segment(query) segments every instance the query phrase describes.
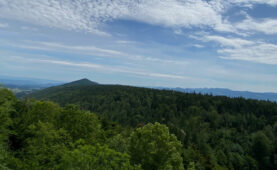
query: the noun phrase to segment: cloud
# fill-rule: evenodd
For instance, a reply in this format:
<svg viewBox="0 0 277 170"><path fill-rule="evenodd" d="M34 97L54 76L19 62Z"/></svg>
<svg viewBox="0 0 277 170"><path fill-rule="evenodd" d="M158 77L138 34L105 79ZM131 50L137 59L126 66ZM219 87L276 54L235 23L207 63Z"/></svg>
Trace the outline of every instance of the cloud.
<svg viewBox="0 0 277 170"><path fill-rule="evenodd" d="M10 26L6 23L0 23L0 28L8 28Z"/></svg>
<svg viewBox="0 0 277 170"><path fill-rule="evenodd" d="M70 45L62 43L54 42L29 41L25 41L25 44L21 43L19 44L3 42L4 43L9 45L10 46L18 48L29 49L48 51L58 51L74 53L95 56L107 57L120 60L121 59L125 61L129 60L134 61L139 61L143 62L147 61L148 63L151 62L156 64L159 63L168 64L181 65L183 66L188 64L189 62L188 61L180 60L174 60L170 59L147 56L134 54L130 54L126 52L104 48L97 47L92 45ZM133 42L123 41L123 43L135 43L137 42ZM122 43L121 41L118 43Z"/></svg>
<svg viewBox="0 0 277 170"><path fill-rule="evenodd" d="M158 63L156 62L167 64L183 65L182 66L189 64L189 62L188 61L174 60L164 59L152 57L143 56L139 55L131 55L130 54L129 59L131 59L139 61L144 61Z"/></svg>
<svg viewBox="0 0 277 170"><path fill-rule="evenodd" d="M214 41L220 44L221 46L239 48L247 46L255 44L254 43L254 42L247 40L246 40L239 38L228 38L220 36L210 35L204 37L203 36L202 41Z"/></svg>
<svg viewBox="0 0 277 170"><path fill-rule="evenodd" d="M59 28L67 30L83 30L97 34L102 35L108 35L108 34L97 29L98 21L91 18L94 13L89 12L94 8L92 3L91 5L88 1L78 1L56 0L40 0L42 1L34 0L0 0L0 18L13 19L31 23L55 28Z"/></svg>
<svg viewBox="0 0 277 170"><path fill-rule="evenodd" d="M193 35L189 37L199 40L203 42L214 42L218 43L221 47L216 51L220 54L220 58L224 59L235 60L241 60L248 61L265 64L270 64L277 65L277 46L276 44L266 43L262 41L248 40L239 38L229 37L225 37L214 35L201 35L203 36L195 35L197 36Z"/></svg>
<svg viewBox="0 0 277 170"><path fill-rule="evenodd" d="M222 31L229 30L225 24L222 20L220 13L224 7L218 4L210 3L206 1L198 0L179 1L173 0L167 0L163 1L157 0L143 0L138 4L133 6L133 12L129 12L126 16L126 19L130 19L139 21L144 22L155 25L162 25L168 27L192 27L196 26L199 27L208 26L216 29Z"/></svg>
<svg viewBox="0 0 277 170"><path fill-rule="evenodd" d="M12 58L18 61L28 62L38 63L53 64L57 65L73 67L77 67L93 69L106 72L106 71L111 72L123 73L136 75L150 77L163 78L170 79L174 79L187 80L190 78L179 75L169 74L151 72L140 70L135 70L131 68L125 67L108 66L108 65L97 64L89 62L84 63L78 62L74 62L62 60L45 59L29 58L22 57L18 56L13 56L9 58L11 59Z"/></svg>
<svg viewBox="0 0 277 170"><path fill-rule="evenodd" d="M30 31L38 31L38 29L36 28L24 26L21 26L20 29Z"/></svg>
<svg viewBox="0 0 277 170"><path fill-rule="evenodd" d="M110 20L117 19L134 20L150 24L176 28L181 27L209 27L219 31L234 32L234 28L230 25L228 21L223 19L221 15L226 7L224 1L216 0L207 1L201 0L141 0L137 1L133 0L93 0L95 1L87 0L72 1L64 0L46 0L42 1L32 0L0 0L0 17L8 19L13 19L55 28L59 28L69 30L83 30L101 35L109 35L100 29L102 24Z"/></svg>
<svg viewBox="0 0 277 170"><path fill-rule="evenodd" d="M277 4L277 0L228 0L232 3L237 3L246 5L250 7L252 7L253 4L266 4L272 6L276 6Z"/></svg>
<svg viewBox="0 0 277 170"><path fill-rule="evenodd" d="M243 21L236 24L235 27L238 29L246 31L252 31L261 32L265 34L277 34L277 19L267 19L255 20L250 17L246 18L248 19L243 20Z"/></svg>
<svg viewBox="0 0 277 170"><path fill-rule="evenodd" d="M108 36L110 34L102 30L104 24L108 21L117 19L128 20L133 20L150 24L173 28L174 32L177 34L183 33L180 28L191 28L195 27L200 28L211 28L220 32L230 32L240 34L237 29L246 31L250 30L255 31L259 31L268 34L275 34L277 29L267 29L270 28L276 28L276 20L272 19L266 19L261 21L257 21L250 19L245 20L241 23L235 25L228 20L228 18L223 15L227 10L233 6L240 6L242 5L251 6L255 4L267 4L273 6L277 6L277 0L212 0L208 1L204 0L121 0L80 0L76 1L60 0L45 0L41 1L35 0L0 0L0 18L18 20L50 27L63 29L67 30L84 31L90 32L95 34Z"/></svg>
<svg viewBox="0 0 277 170"><path fill-rule="evenodd" d="M277 45L273 44L265 43L258 43L245 47L244 46L239 48L226 48L218 50L219 53L223 55L223 56L220 57L224 59L239 60L249 61L253 62L266 64L277 65Z"/></svg>
<svg viewBox="0 0 277 170"><path fill-rule="evenodd" d="M241 60L254 62L258 63L267 64L277 65L277 46L276 44L266 43L262 41L249 40L241 39L242 38L225 37L213 35L205 35L200 37L198 36L191 36L192 38L197 39L204 42L209 42L211 41L219 43L221 47L217 51L221 56L219 57L223 59L236 60Z"/></svg>
<svg viewBox="0 0 277 170"><path fill-rule="evenodd" d="M173 28L176 34L182 33L182 28L191 28L195 27L204 28L208 27L220 32L231 32L241 34L239 31L246 32L253 31L268 34L277 34L277 19L269 19L255 20L248 16L243 22L231 23L222 15L230 8L230 4L236 5L247 4L267 4L273 6L277 4L277 0L243 0L235 0L231 1L215 0L206 1L202 0L141 0L137 1L133 0L93 0L95 1L87 0L72 1L62 0L46 0L42 1L32 0L0 0L0 15L2 18L18 20L56 28L79 31L83 30L101 35L109 35L101 30L101 26L108 21L116 19L133 20L150 24ZM238 38L226 37L211 35L204 35L200 40L206 42L211 41L219 43L222 47L217 51L221 54L227 54L222 58L243 59L252 60L258 62L265 63L275 63L272 54L276 55L275 44L271 44ZM126 53L118 50L107 49L94 46L68 45L60 43L46 42L39 42L38 45L30 46L24 44L20 47L47 50L77 51L83 53L93 55L124 58L130 60L158 62L171 63L177 64L177 61ZM125 41L117 41L116 44L130 44L133 42ZM253 49L256 53L247 52L248 49ZM241 56L236 52L241 51ZM269 50L269 52L264 51L263 49ZM261 58L266 59L262 62Z"/></svg>
<svg viewBox="0 0 277 170"><path fill-rule="evenodd" d="M128 44L136 44L137 42L136 41L122 40L117 40L116 43L125 45Z"/></svg>
<svg viewBox="0 0 277 170"><path fill-rule="evenodd" d="M49 42L37 42L44 46L57 49L70 50L80 51L87 52L87 54L95 55L110 56L116 56L125 55L122 52L114 50L107 49L101 48L95 46L89 45L91 46L72 45L66 45L61 43Z"/></svg>
<svg viewBox="0 0 277 170"><path fill-rule="evenodd" d="M82 54L100 56L109 57L113 57L121 56L125 55L125 54L119 51L109 49L101 48L91 45L70 45L62 43L54 42L33 41L25 41L25 43L16 44L14 43L5 43L7 44L14 47L26 49L42 50L49 51L53 51L72 52L76 52Z"/></svg>
<svg viewBox="0 0 277 170"><path fill-rule="evenodd" d="M204 48L205 46L198 44L194 44L191 46L198 48Z"/></svg>

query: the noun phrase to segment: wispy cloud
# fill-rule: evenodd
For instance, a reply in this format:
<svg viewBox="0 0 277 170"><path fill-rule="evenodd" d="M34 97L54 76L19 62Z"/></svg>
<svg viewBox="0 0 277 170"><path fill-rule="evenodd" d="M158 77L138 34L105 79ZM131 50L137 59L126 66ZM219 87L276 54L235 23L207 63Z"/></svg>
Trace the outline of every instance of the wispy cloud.
<svg viewBox="0 0 277 170"><path fill-rule="evenodd" d="M273 6L277 5L277 0L212 0L208 1L202 0L142 0L138 1L130 0L97 0L93 1L89 0L74 1L58 0L47 0L43 1L31 0L15 0L11 1L7 0L0 0L0 18L13 19L51 27L78 31L80 30L94 33L100 35L108 35L110 34L101 29L103 24L107 21L117 19L130 20L134 20L150 24L173 28L175 33L180 34L181 32L181 28L190 28L197 27L199 28L208 27L220 32L230 32L240 34L237 29L261 31L265 33L276 33L275 29L268 30L268 28L276 27L276 20L272 20L268 19L260 22L249 19L235 25L229 21L223 14L232 6L240 5L267 4Z"/></svg>
<svg viewBox="0 0 277 170"><path fill-rule="evenodd" d="M49 51L57 51L68 52L73 53L71 52L76 52L80 54L93 55L97 56L112 57L122 56L126 54L116 50L107 49L98 47L91 45L70 45L62 43L54 42L34 41L25 41L25 43L19 43L21 44L13 43L5 43L7 44L14 47L26 49L42 50Z"/></svg>
<svg viewBox="0 0 277 170"><path fill-rule="evenodd" d="M197 48L204 48L205 46L198 44L193 44L192 46L196 47Z"/></svg>
<svg viewBox="0 0 277 170"><path fill-rule="evenodd" d="M209 35L207 36L201 37L200 39L204 41L214 41L220 44L221 46L239 48L254 44L254 42L247 40L239 38L228 38L220 36L213 35Z"/></svg>
<svg viewBox="0 0 277 170"><path fill-rule="evenodd" d="M36 28L25 26L24 26L19 27L23 30L32 31L38 31L38 29Z"/></svg>
<svg viewBox="0 0 277 170"><path fill-rule="evenodd" d="M265 4L273 6L276 6L277 4L277 0L228 0L232 3L238 3L242 4L247 5L250 7L252 6L250 5L257 4Z"/></svg>
<svg viewBox="0 0 277 170"><path fill-rule="evenodd" d="M221 15L225 6L223 1L214 0L210 1L198 0L167 0L163 1L159 0L143 0L139 1L127 0L119 0L115 1L111 0L92 1L88 0L77 1L55 0L47 0L43 1L31 0L15 0L11 1L3 0L0 3L0 15L2 18L13 19L24 21L56 28L60 28L68 30L84 30L101 35L107 35L109 34L99 29L103 23L109 20L118 19L135 20L155 25L161 25L167 27L200 27L207 26L219 31L224 31L233 32L234 30L227 20L224 20Z"/></svg>
<svg viewBox="0 0 277 170"><path fill-rule="evenodd" d="M8 43L6 42L4 43L14 47L26 49L42 50L49 51L60 51L68 53L69 52L70 53L74 52L75 53L88 55L95 56L107 57L120 60L121 59L124 61L128 60L135 61L147 62L160 63L168 64L181 65L186 65L190 62L182 60L176 60L147 56L135 54L130 54L126 52L97 47L92 45L70 45L62 43L54 42L29 41L26 41L25 44Z"/></svg>
<svg viewBox="0 0 277 170"><path fill-rule="evenodd" d="M138 42L126 40L117 40L116 43L121 44L125 44L123 45L130 44L135 44Z"/></svg>
<svg viewBox="0 0 277 170"><path fill-rule="evenodd" d="M6 0L0 0L0 18L13 19L31 23L55 28L59 28L67 30L83 30L97 34L102 35L109 35L104 32L97 29L98 25L98 19L92 18L101 12L99 11L91 10L95 8L95 3L88 1L84 1L48 0L43 1L31 0L16 0L12 1Z"/></svg>
<svg viewBox="0 0 277 170"><path fill-rule="evenodd" d="M277 45L273 44L266 43L260 42L262 43L256 43L252 45L248 46L243 46L239 48L226 48L218 50L219 53L223 55L223 56L220 57L224 59L241 60L255 62L259 63L268 64L277 65Z"/></svg>
<svg viewBox="0 0 277 170"><path fill-rule="evenodd" d="M243 20L243 21L236 24L235 25L236 28L242 30L246 31L250 31L261 32L265 34L277 34L277 19L268 19L270 18L264 19L256 20L250 17L246 18L248 19Z"/></svg>
<svg viewBox="0 0 277 170"><path fill-rule="evenodd" d="M136 70L132 68L124 67L120 67L105 65L92 63L90 62L81 63L83 62L75 62L63 60L47 59L29 58L17 56L11 56L10 58L14 59L18 61L29 62L38 63L42 63L58 65L64 66L75 67L86 68L90 69L94 69L106 72L113 72L130 74L142 76L151 77L162 78L171 79L175 79L186 80L190 79L189 77L185 77L181 75L168 74L164 73L158 73L140 70Z"/></svg>
<svg viewBox="0 0 277 170"><path fill-rule="evenodd" d="M6 28L10 26L6 23L0 23L0 28Z"/></svg>
<svg viewBox="0 0 277 170"><path fill-rule="evenodd" d="M125 16L127 19L131 19L140 21L155 25L163 25L163 26L176 28L181 27L200 27L207 26L215 29L219 31L231 31L230 26L226 24L223 20L220 14L224 7L222 4L216 3L213 1L210 2L199 0L190 1L192 0L185 1L169 0L164 1L156 0L145 0L141 3L134 5L132 12L130 12Z"/></svg>
<svg viewBox="0 0 277 170"><path fill-rule="evenodd" d="M47 47L57 49L69 50L73 50L87 52L88 54L97 55L112 56L116 56L125 55L122 52L114 50L107 49L101 48L94 46L90 45L90 46L70 45L66 45L61 43L49 42L37 42L40 44Z"/></svg>
<svg viewBox="0 0 277 170"><path fill-rule="evenodd" d="M193 37L204 42L213 41L219 43L221 47L217 52L222 56L219 57L223 59L240 60L248 61L265 64L270 64L277 65L277 46L276 44L266 43L262 41L247 40L239 38L231 38L233 37L228 38L220 36L208 35L201 37Z"/></svg>

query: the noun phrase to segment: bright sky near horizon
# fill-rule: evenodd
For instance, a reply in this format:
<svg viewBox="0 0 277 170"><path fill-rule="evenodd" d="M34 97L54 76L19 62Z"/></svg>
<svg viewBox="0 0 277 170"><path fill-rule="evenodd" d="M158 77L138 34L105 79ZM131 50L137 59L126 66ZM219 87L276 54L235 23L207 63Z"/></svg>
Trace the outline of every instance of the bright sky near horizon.
<svg viewBox="0 0 277 170"><path fill-rule="evenodd" d="M113 83L144 86L159 86L191 88L208 87L227 88L235 90L245 90L261 92L277 92L277 0L0 0L0 75L11 76L40 78L65 81L70 81L85 77L101 83Z"/></svg>

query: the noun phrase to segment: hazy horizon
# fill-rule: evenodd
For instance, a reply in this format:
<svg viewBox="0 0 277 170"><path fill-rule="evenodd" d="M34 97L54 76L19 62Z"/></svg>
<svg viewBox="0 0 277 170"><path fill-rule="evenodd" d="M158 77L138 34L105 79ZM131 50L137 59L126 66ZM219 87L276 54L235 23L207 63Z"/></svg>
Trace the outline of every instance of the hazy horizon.
<svg viewBox="0 0 277 170"><path fill-rule="evenodd" d="M257 91L241 90L237 90L221 87L185 87L171 86L173 87L167 86L141 86L133 84L125 84L106 82L108 83L99 82L92 80L94 79L89 79L85 77L77 79L66 81L53 80L49 79L45 79L29 77L17 77L2 75L0 75L0 84L3 83L1 84L18 85L36 85L42 84L40 85L46 84L51 85L47 87L49 87L53 86L65 84L81 80L86 79L87 79L90 81L104 85L124 85L138 87L150 88L159 89L170 89L178 91L178 89L189 90L206 90L204 89L211 90L226 90L236 92L242 92L259 93L261 94L266 93L271 94L269 93L276 94L277 94L276 92L266 91ZM7 81L11 80L12 82L13 83L1 82L1 80L7 80ZM22 84L17 84L16 82L20 82Z"/></svg>

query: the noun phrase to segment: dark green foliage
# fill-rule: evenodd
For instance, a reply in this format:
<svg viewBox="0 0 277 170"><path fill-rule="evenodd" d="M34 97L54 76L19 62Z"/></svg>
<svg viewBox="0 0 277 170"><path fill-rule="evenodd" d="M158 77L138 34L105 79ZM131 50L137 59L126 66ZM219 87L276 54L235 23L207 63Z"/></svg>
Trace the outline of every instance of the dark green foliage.
<svg viewBox="0 0 277 170"><path fill-rule="evenodd" d="M270 158L271 154L270 151L272 150L271 146L271 142L268 138L263 132L259 131L260 132L254 133L252 138L253 142L252 145L252 149L253 157L257 159L255 160L259 160L260 164L261 165L259 165L261 169L266 169L270 168Z"/></svg>
<svg viewBox="0 0 277 170"><path fill-rule="evenodd" d="M182 145L177 139L175 135L169 133L169 131L167 127L158 123L153 124L147 124L146 126L137 129L131 134L129 148L129 152L131 157L131 161L137 164L141 164L143 169L148 170L156 169L159 170L180 170L185 169L182 162L181 151Z"/></svg>
<svg viewBox="0 0 277 170"><path fill-rule="evenodd" d="M18 152L16 158L19 163L15 169L50 169L56 166L60 161L64 152L67 150L67 146L69 146L70 141L70 137L65 130L61 129L55 129L51 123L44 123L40 122L33 124L28 127L27 132L29 137L24 140L23 146Z"/></svg>
<svg viewBox="0 0 277 170"><path fill-rule="evenodd" d="M139 170L140 168L137 166L132 166L129 161L129 156L126 154L114 151L115 150L110 149L106 146L101 146L97 144L97 145L94 146L90 145L86 145L80 146L75 149L64 154L64 157L63 157L60 165L59 166L60 169L73 170L104 170L102 169L108 170L112 170L116 169L121 170L135 170L135 169Z"/></svg>
<svg viewBox="0 0 277 170"><path fill-rule="evenodd" d="M0 88L0 169L7 169L6 166L6 161L4 160L8 159L8 140L9 136L11 133L9 127L12 123L10 116L10 114L14 111L13 107L14 103L15 105L16 99L11 92L6 89L2 88Z"/></svg>
<svg viewBox="0 0 277 170"><path fill-rule="evenodd" d="M70 86L60 86L47 89L35 93L30 96L39 99L55 101L63 106L67 104L74 104L79 105L82 110L88 110L97 113L100 117L111 121L115 121L125 127L142 127L147 124L157 122L167 125L171 133L174 133L184 146L182 155L185 168L208 169L275 169L277 166L277 104L272 102L253 100L248 100L241 98L216 97L208 95L192 94L187 94L171 91L162 91L151 89L112 85L82 85L81 87L68 85ZM121 136L115 136L109 139L109 146L118 151L123 152L127 152L126 145L128 138L123 141L124 145L120 146L119 141ZM114 131L110 131L110 137L114 135ZM107 126L102 122L103 129ZM263 148L260 155L257 153Z"/></svg>
<svg viewBox="0 0 277 170"><path fill-rule="evenodd" d="M103 133L104 135L104 132L101 128L101 123L97 116L96 115L89 112L84 112L80 110L78 106L71 105L67 105L61 112L59 121L57 125L58 127L63 128L69 133L73 140L74 141L81 139L85 140L88 143L95 143L100 142L101 137L104 138Z"/></svg>

